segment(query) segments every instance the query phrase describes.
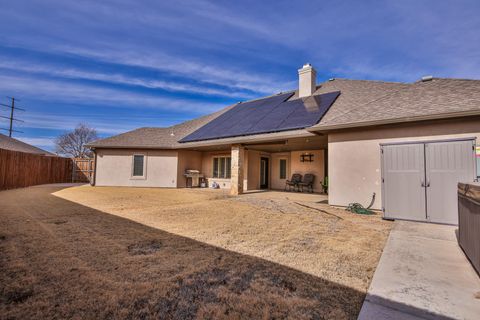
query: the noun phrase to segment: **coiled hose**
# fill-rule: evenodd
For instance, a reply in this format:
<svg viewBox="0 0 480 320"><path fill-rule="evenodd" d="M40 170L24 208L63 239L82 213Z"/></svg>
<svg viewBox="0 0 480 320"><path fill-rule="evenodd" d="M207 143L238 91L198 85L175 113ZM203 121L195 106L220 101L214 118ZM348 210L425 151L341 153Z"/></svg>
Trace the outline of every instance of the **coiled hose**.
<svg viewBox="0 0 480 320"><path fill-rule="evenodd" d="M371 202L370 203L367 208L363 207L360 203L350 203L346 209L346 210L351 212L353 213L365 215L370 215L374 214L374 212L370 210L369 210L373 205L375 201L375 197L376 195L377 194L373 193Z"/></svg>

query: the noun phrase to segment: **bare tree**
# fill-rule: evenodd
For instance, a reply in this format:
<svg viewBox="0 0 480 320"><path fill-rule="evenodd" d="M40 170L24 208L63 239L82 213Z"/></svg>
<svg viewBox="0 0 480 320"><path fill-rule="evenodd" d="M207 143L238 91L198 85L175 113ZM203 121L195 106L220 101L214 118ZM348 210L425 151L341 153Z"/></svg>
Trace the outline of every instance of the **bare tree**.
<svg viewBox="0 0 480 320"><path fill-rule="evenodd" d="M91 150L85 146L88 143L98 139L97 133L95 129L91 128L85 124L78 124L76 128L73 131L63 134L56 138L55 142L56 148L56 153L77 158L90 158L93 154Z"/></svg>

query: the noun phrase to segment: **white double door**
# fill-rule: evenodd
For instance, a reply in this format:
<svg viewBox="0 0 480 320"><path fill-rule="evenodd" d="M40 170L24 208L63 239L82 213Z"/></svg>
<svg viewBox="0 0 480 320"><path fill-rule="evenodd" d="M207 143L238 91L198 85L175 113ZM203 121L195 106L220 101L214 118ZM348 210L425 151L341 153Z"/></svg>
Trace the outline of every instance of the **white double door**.
<svg viewBox="0 0 480 320"><path fill-rule="evenodd" d="M393 218L451 224L458 224L458 213L457 186L458 182L470 182L475 180L475 167L474 140L467 140L463 141L454 141L419 143L382 145L382 184L384 213L386 218Z"/></svg>

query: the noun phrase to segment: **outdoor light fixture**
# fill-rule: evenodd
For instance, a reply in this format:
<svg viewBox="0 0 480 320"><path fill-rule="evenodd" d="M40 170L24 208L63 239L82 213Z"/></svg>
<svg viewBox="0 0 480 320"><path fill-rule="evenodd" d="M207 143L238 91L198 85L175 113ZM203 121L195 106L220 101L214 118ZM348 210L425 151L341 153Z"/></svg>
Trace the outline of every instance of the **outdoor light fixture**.
<svg viewBox="0 0 480 320"><path fill-rule="evenodd" d="M313 162L314 160L313 161L314 154L308 153L304 153L306 154L301 154L300 159L301 162Z"/></svg>

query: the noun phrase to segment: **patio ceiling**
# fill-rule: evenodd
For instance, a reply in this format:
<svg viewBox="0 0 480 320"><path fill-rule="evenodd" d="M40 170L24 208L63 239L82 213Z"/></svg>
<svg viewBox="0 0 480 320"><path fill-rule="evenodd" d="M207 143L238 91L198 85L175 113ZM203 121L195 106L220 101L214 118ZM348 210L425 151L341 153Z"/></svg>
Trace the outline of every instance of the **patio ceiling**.
<svg viewBox="0 0 480 320"><path fill-rule="evenodd" d="M273 139L269 141L254 142L254 141L241 144L248 149L269 152L283 152L307 150L313 150L326 149L328 145L328 138L325 134L324 136L314 136L294 138L284 139ZM209 151L230 150L232 144L220 144L222 145L205 146L194 148L191 150L202 151Z"/></svg>

